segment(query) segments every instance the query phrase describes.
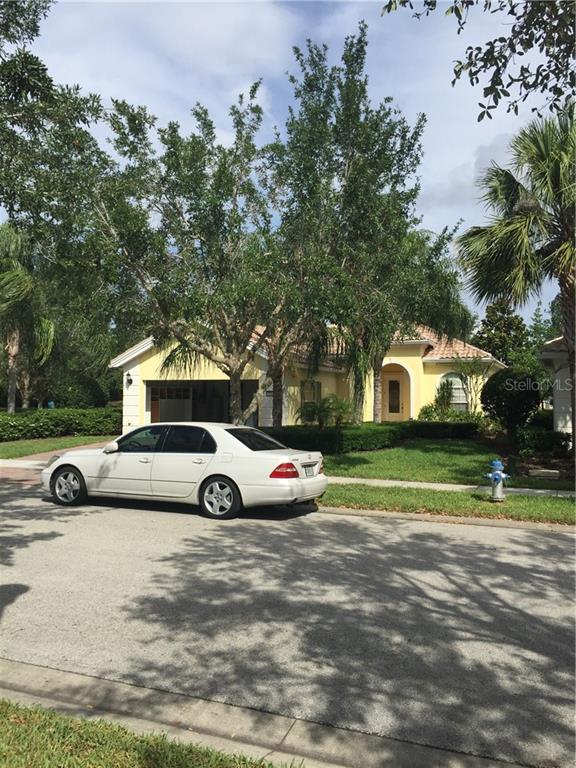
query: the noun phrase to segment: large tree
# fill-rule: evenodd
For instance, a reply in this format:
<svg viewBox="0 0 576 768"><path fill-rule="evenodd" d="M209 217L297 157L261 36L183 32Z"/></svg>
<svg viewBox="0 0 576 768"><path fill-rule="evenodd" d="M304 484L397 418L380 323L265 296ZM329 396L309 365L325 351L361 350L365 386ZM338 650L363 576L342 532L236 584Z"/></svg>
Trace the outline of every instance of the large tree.
<svg viewBox="0 0 576 768"><path fill-rule="evenodd" d="M24 406L28 407L30 388L30 371L33 366L44 364L52 351L54 340L54 324L44 313L45 307L43 287L34 270L33 248L28 240L8 224L2 224L0 228L0 336L4 343L7 361L7 413L14 413L16 409L16 395L19 381Z"/></svg>
<svg viewBox="0 0 576 768"><path fill-rule="evenodd" d="M287 300L278 277L279 263L269 198L259 180L265 168L256 142L262 119L255 86L230 109L234 139L229 147L218 142L215 127L204 107L194 107L195 126L187 136L175 121L156 131L156 119L143 108L136 108L117 100L109 119L116 159L109 159L109 168L97 186L95 198L95 225L104 238L103 243L112 260L132 272L139 289L138 303L147 307L150 327L158 342L169 348L164 369L190 370L201 358L209 360L230 379L229 412L233 422L243 422L255 410L269 382L265 375L250 403L242 403L241 381L249 365L270 337Z"/></svg>
<svg viewBox="0 0 576 768"><path fill-rule="evenodd" d="M576 155L576 129L573 112L570 108L553 119L534 120L511 143L511 169L493 165L480 181L485 201L492 215L488 225L472 227L460 237L458 243L460 258L468 277L471 290L478 299L491 301L500 298L507 298L518 306L539 292L545 280L552 279L559 283L562 311L562 329L568 350L571 386L573 390L575 371L575 268L576 264L575 223L576 186L574 180L574 159ZM572 409L573 441L574 437L574 409Z"/></svg>
<svg viewBox="0 0 576 768"><path fill-rule="evenodd" d="M536 94L544 97L545 104L557 111L565 107L576 88L576 73L573 66L574 46L574 29L576 21L576 6L571 0L450 0L440 5L446 15L452 15L456 22L459 35L468 22L469 12L476 6L500 20L508 28L486 43L467 46L465 59L455 62L453 85L465 74L474 87L487 79L483 86L483 101L479 103L478 121L490 116L500 103L507 103L507 110L518 114L518 105ZM438 0L423 0L414 16L420 18L434 12L439 5ZM390 13L400 7L414 8L413 0L387 0L382 13Z"/></svg>
<svg viewBox="0 0 576 768"><path fill-rule="evenodd" d="M496 359L508 365L512 362L513 356L526 348L528 341L528 330L521 316L515 313L507 298L501 298L487 306L485 314L479 328L470 341L482 349L491 353Z"/></svg>

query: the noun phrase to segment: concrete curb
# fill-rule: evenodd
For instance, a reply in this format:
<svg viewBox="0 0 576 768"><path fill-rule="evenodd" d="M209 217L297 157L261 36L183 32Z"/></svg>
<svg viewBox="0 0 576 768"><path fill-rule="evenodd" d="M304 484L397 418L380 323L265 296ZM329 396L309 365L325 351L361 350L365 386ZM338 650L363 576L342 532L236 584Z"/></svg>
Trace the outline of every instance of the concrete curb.
<svg viewBox="0 0 576 768"><path fill-rule="evenodd" d="M328 476L329 484L358 484L376 487L389 488L396 487L426 490L438 490L452 492L486 493L490 492L490 487L483 485L469 485L446 483L440 483L377 479L335 476ZM506 487L506 493L533 496L546 496L573 497L576 492L557 489L538 489Z"/></svg>
<svg viewBox="0 0 576 768"><path fill-rule="evenodd" d="M234 754L239 752L255 759L264 759L278 764L305 761L305 768L502 768L510 763L347 730L245 708L29 664L2 658L2 679L0 697L30 706L36 704L65 714L95 719L100 718L110 719L140 733L163 732L172 737Z"/></svg>

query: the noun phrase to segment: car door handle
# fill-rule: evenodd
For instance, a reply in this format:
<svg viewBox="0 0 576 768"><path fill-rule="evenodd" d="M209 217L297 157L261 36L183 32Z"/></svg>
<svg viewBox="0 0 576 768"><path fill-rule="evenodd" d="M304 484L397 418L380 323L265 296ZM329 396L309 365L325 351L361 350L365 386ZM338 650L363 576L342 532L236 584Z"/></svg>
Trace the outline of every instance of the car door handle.
<svg viewBox="0 0 576 768"><path fill-rule="evenodd" d="M145 464L150 463L151 460L148 458L147 458L143 457L145 458L140 458L139 461L140 463L144 463Z"/></svg>
<svg viewBox="0 0 576 768"><path fill-rule="evenodd" d="M205 460L201 458L196 458L192 460L192 463L199 464L201 464L205 463Z"/></svg>

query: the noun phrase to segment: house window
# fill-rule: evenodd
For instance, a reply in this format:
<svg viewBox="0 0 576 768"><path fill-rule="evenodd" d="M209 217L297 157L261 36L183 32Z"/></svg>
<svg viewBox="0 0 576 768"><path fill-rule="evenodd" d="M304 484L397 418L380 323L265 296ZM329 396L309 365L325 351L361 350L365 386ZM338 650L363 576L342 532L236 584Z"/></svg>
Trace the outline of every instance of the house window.
<svg viewBox="0 0 576 768"><path fill-rule="evenodd" d="M171 399L180 400L186 400L190 399L190 386L180 386L169 385L165 386L151 386L151 401L154 402L161 400Z"/></svg>
<svg viewBox="0 0 576 768"><path fill-rule="evenodd" d="M441 381L450 381L452 385L452 391L451 408L458 411L468 411L468 403L466 393L463 386L461 378L455 373L451 372L445 374L441 377Z"/></svg>

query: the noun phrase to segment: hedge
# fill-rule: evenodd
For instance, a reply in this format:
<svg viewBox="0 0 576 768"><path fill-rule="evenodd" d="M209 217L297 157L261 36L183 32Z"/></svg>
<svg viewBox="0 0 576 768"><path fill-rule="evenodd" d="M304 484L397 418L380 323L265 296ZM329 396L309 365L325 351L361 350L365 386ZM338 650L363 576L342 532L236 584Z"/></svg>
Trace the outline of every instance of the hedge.
<svg viewBox="0 0 576 768"><path fill-rule="evenodd" d="M295 449L317 451L327 454L345 453L353 451L365 451L381 449L397 445L404 437L404 424L395 424L377 425L377 428L369 429L364 426L347 426L340 429L332 427L323 428L303 426L288 426L277 428L265 428L264 431L283 444Z"/></svg>
<svg viewBox="0 0 576 768"><path fill-rule="evenodd" d="M478 425L474 422L445 422L423 421L418 420L404 423L406 437L415 437L435 439L470 439L476 437L478 433Z"/></svg>
<svg viewBox="0 0 576 768"><path fill-rule="evenodd" d="M565 458L570 455L571 435L564 433L551 431L545 428L534 426L526 426L518 430L516 437L518 450L521 455L526 456L551 455L558 458Z"/></svg>
<svg viewBox="0 0 576 768"><path fill-rule="evenodd" d="M80 409L69 408L21 411L16 414L0 413L0 442L24 439L55 437L67 435L119 435L122 431L122 412L118 409L110 407L106 408Z"/></svg>

